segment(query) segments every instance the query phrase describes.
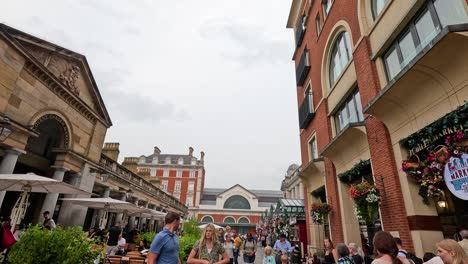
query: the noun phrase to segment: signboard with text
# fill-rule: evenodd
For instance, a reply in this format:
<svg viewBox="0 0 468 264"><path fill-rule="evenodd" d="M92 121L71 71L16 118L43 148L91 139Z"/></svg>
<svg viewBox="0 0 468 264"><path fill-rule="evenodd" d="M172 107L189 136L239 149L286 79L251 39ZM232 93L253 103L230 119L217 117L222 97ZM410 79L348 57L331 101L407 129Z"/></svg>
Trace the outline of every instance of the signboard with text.
<svg viewBox="0 0 468 264"><path fill-rule="evenodd" d="M451 192L457 197L464 200L468 200L468 154L464 154L459 157L451 157L449 161L446 163L445 167L444 176L446 185Z"/></svg>

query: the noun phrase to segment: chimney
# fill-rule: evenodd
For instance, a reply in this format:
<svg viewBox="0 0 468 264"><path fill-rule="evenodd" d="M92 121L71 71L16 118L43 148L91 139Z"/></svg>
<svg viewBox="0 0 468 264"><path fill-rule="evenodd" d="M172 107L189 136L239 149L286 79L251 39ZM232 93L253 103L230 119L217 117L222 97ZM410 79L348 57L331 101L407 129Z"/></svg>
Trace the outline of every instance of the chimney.
<svg viewBox="0 0 468 264"><path fill-rule="evenodd" d="M102 153L107 156L113 160L117 162L120 151L119 150L119 143L105 143L103 149L102 148Z"/></svg>
<svg viewBox="0 0 468 264"><path fill-rule="evenodd" d="M191 147L189 147L189 156L193 156L193 152L195 150Z"/></svg>
<svg viewBox="0 0 468 264"><path fill-rule="evenodd" d="M139 158L137 157L125 157L123 162L122 165L123 166L134 173L137 173L137 164L139 160Z"/></svg>
<svg viewBox="0 0 468 264"><path fill-rule="evenodd" d="M158 155L162 152L161 151L156 145L154 148L154 150L153 154Z"/></svg>
<svg viewBox="0 0 468 264"><path fill-rule="evenodd" d="M200 161L202 161L203 163L204 159L205 153L202 151L200 153Z"/></svg>

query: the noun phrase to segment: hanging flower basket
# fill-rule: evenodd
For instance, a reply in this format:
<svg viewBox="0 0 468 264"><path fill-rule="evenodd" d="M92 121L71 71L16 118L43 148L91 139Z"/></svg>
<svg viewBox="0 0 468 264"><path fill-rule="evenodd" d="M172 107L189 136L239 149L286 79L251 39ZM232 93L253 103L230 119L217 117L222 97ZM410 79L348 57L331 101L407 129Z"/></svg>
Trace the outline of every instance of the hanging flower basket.
<svg viewBox="0 0 468 264"><path fill-rule="evenodd" d="M323 224L324 222L325 217L327 216L332 209L331 205L330 205L326 203L321 203L317 204L312 204L310 212L311 215L311 219L314 224Z"/></svg>
<svg viewBox="0 0 468 264"><path fill-rule="evenodd" d="M364 221L369 224L375 221L378 217L379 202L381 201L380 193L376 186L369 184L366 180L361 183L351 185L350 190L350 195L353 200L355 204L355 212L358 218Z"/></svg>
<svg viewBox="0 0 468 264"><path fill-rule="evenodd" d="M428 151L416 167L413 163L406 161L402 161L402 169L407 175L411 177L420 185L419 194L422 197L425 204L429 204L429 198L434 197L436 198L440 196L444 187L444 170L445 166L451 157L458 157L467 151L459 143L465 140L465 134L459 131L451 135L448 135L445 139L445 145L439 145Z"/></svg>

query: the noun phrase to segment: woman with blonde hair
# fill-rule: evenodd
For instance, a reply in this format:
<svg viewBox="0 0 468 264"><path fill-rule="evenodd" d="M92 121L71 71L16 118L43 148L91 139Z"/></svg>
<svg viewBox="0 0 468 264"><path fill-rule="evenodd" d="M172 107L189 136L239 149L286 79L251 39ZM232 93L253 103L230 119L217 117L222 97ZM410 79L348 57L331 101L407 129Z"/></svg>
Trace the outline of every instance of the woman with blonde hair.
<svg viewBox="0 0 468 264"><path fill-rule="evenodd" d="M464 264L468 263L468 257L461 246L455 241L451 239L446 239L441 241L436 244L437 248L437 255L441 258L444 263L445 264Z"/></svg>
<svg viewBox="0 0 468 264"><path fill-rule="evenodd" d="M273 251L272 247L270 246L266 246L264 250L264 255L263 259L262 264L275 264L275 257L272 255Z"/></svg>
<svg viewBox="0 0 468 264"><path fill-rule="evenodd" d="M187 260L187 264L227 264L231 261L223 246L217 239L216 229L213 224L207 224L202 233L201 239L196 241L189 255Z"/></svg>

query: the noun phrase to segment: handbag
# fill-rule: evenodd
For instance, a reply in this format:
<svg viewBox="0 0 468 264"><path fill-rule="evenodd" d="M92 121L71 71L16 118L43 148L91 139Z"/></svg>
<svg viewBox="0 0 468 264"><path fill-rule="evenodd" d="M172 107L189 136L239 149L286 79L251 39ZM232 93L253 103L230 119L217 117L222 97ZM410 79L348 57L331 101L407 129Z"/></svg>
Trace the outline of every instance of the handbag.
<svg viewBox="0 0 468 264"><path fill-rule="evenodd" d="M13 234L10 229L6 228L3 228L2 247L3 248L9 248L14 244L17 242Z"/></svg>

